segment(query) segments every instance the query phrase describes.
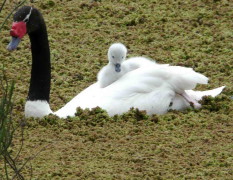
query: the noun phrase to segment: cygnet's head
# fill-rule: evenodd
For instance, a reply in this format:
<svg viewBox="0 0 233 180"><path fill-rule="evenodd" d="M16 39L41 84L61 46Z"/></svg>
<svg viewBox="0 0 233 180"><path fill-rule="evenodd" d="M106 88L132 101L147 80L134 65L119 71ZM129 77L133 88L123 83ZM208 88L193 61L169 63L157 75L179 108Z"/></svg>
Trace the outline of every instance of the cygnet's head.
<svg viewBox="0 0 233 180"><path fill-rule="evenodd" d="M111 45L108 51L108 57L109 63L111 63L115 66L115 70L116 72L120 72L121 70L121 63L125 60L127 52L127 49L123 44L119 43L115 43Z"/></svg>

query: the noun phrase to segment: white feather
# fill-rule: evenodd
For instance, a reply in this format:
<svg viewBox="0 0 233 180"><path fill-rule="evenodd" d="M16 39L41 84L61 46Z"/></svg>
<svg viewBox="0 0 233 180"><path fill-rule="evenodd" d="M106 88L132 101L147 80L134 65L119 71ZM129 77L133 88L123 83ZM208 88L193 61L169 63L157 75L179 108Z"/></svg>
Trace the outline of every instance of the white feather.
<svg viewBox="0 0 233 180"><path fill-rule="evenodd" d="M127 51L126 47L123 44L119 43L115 43L111 45L108 51L108 59L109 63L101 69L97 76L98 81L101 88L103 88L109 85L114 82L126 73L125 68L123 68L123 71L121 66L123 61L125 60ZM116 65L118 65L117 71L116 69Z"/></svg>
<svg viewBox="0 0 233 180"><path fill-rule="evenodd" d="M77 107L86 108L100 107L106 110L110 116L117 114L121 114L128 111L132 107L142 110L146 110L148 114L164 114L170 109L176 109L181 110L191 106L184 97L179 94L186 93L195 97L196 93L199 98L206 95L217 95L222 91L223 87L213 90L204 92L186 91L196 87L197 83L206 84L208 79L203 75L197 73L191 69L177 66L164 66L154 65L156 66L142 67L125 74L116 81L105 88L100 88L98 82L92 85L80 93L62 108L54 113L60 117L74 116ZM172 103L171 107L168 106Z"/></svg>
<svg viewBox="0 0 233 180"><path fill-rule="evenodd" d="M42 118L42 117L47 115L53 113L50 108L50 107L47 101L45 100L38 100L32 101L28 100L25 105L25 116L28 117L35 117Z"/></svg>

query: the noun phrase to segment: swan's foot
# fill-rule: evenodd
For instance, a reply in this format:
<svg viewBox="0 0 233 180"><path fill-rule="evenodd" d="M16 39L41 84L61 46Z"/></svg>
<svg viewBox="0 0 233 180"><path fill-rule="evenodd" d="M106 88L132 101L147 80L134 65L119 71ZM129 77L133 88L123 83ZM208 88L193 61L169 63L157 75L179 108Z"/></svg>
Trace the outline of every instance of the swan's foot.
<svg viewBox="0 0 233 180"><path fill-rule="evenodd" d="M201 104L199 103L198 102L196 99L192 98L189 96L188 97L188 93L187 95L184 91L184 93L180 94L186 101L190 103L190 106L196 108L197 109L201 108Z"/></svg>

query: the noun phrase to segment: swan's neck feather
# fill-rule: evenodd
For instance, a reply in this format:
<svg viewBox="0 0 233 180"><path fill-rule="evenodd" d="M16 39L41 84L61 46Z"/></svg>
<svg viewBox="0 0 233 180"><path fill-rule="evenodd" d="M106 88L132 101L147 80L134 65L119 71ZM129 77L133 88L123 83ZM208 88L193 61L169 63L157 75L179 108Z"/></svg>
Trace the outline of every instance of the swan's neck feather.
<svg viewBox="0 0 233 180"><path fill-rule="evenodd" d="M42 19L40 24L40 28L36 32L29 34L30 39L31 43L32 59L32 64L31 75L30 86L28 96L28 100L34 101L35 100L45 100L49 102L50 89L51 75L50 54L49 44L48 39L46 27L43 19Z"/></svg>
<svg viewBox="0 0 233 180"><path fill-rule="evenodd" d="M25 107L25 116L28 117L32 117L41 118L49 114L54 113L51 110L49 105L47 101L46 100L42 100L30 101L30 100L26 102Z"/></svg>

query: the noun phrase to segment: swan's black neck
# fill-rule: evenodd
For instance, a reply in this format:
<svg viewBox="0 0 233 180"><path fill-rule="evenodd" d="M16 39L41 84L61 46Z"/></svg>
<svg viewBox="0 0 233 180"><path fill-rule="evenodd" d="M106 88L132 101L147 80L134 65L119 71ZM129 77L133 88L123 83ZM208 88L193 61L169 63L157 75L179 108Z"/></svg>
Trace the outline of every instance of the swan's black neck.
<svg viewBox="0 0 233 180"><path fill-rule="evenodd" d="M30 82L30 86L27 100L32 100L30 101L39 100L45 100L49 102L50 89L51 79L51 71L50 56L50 52L48 39L46 27L43 19L41 25L40 23L40 28L36 31L32 33L29 34L30 39L31 43L32 61L31 78Z"/></svg>

